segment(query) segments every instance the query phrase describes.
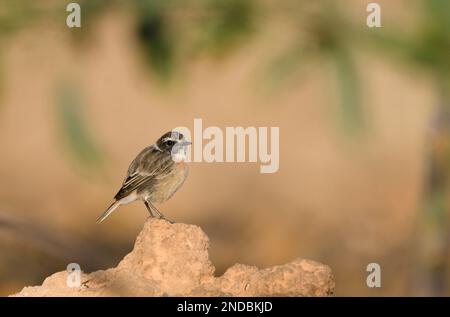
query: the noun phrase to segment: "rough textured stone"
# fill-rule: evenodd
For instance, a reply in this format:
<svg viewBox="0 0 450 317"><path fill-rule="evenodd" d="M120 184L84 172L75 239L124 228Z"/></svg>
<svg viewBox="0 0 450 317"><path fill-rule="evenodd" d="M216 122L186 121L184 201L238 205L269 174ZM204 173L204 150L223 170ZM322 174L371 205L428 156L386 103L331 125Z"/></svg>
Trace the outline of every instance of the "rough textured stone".
<svg viewBox="0 0 450 317"><path fill-rule="evenodd" d="M47 277L41 286L27 287L13 296L327 296L332 294L335 286L331 271L328 266L309 260L297 259L287 264L264 269L238 264L231 267L220 277L214 277L214 268L208 256L209 239L198 226L182 224L171 224L163 220L148 219L137 239L133 250L115 268L98 271L88 274L82 273L80 287L70 288L66 285L67 271L59 272Z"/></svg>

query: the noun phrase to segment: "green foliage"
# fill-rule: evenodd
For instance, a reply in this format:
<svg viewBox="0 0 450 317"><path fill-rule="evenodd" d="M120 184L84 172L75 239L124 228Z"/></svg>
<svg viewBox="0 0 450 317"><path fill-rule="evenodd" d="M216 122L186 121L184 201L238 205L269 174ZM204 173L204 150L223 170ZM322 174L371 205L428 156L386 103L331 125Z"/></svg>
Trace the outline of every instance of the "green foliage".
<svg viewBox="0 0 450 317"><path fill-rule="evenodd" d="M374 47L386 53L399 57L399 60L410 64L417 67L421 67L436 74L439 79L450 76L450 2L446 0L421 0L423 10L417 31L411 34L404 34L390 30L381 32L368 32L365 34L370 40Z"/></svg>
<svg viewBox="0 0 450 317"><path fill-rule="evenodd" d="M252 1L230 0L177 1L145 0L137 0L133 2L136 15L136 36L144 51L145 57L152 70L163 79L169 79L178 61L187 62L189 56L182 56L178 54L182 46L185 51L199 53L206 51L215 55L224 55L236 47L240 39L251 30L251 24L253 10Z"/></svg>
<svg viewBox="0 0 450 317"><path fill-rule="evenodd" d="M144 49L147 61L154 71L163 78L168 78L172 71L174 60L175 39L171 33L169 26L168 6L163 1L153 0L142 0L136 1L137 11L137 27L136 31L139 42Z"/></svg>
<svg viewBox="0 0 450 317"><path fill-rule="evenodd" d="M100 152L95 142L83 112L83 106L80 97L79 91L70 83L64 82L57 87L56 96L56 111L58 123L60 130L60 137L74 158L85 168L91 168L97 166L101 160Z"/></svg>
<svg viewBox="0 0 450 317"><path fill-rule="evenodd" d="M338 116L341 122L341 125L348 134L353 134L357 132L360 132L364 125L364 119L360 97L359 76L355 65L351 56L351 53L345 49L341 49L334 52L333 56L336 67L336 81L338 84L340 96L340 112Z"/></svg>
<svg viewBox="0 0 450 317"><path fill-rule="evenodd" d="M206 2L207 8L207 18L203 20L203 25L200 26L205 29L207 33L206 47L211 49L217 54L221 54L228 51L233 48L238 44L240 39L251 31L253 27L253 23L254 9L253 2L249 0L245 1L239 0L210 0Z"/></svg>
<svg viewBox="0 0 450 317"><path fill-rule="evenodd" d="M176 71L198 54L204 53L221 56L234 52L259 26L275 16L297 22L298 39L270 64L267 74L271 77L271 82L278 85L289 78L290 74L297 72L301 65L311 62L332 64L336 75L335 82L339 92L339 110L337 117L344 130L352 133L360 131L364 124L364 114L360 96L362 82L352 52L357 45L369 43L385 53L396 55L403 61L429 70L436 74L437 81L446 85L450 82L450 0L417 0L422 4L423 10L417 31L410 34L404 34L385 28L379 29L369 29L359 21L360 25L355 25L333 1L323 0L312 3L304 1L282 1L276 6L269 6L265 3L252 0L139 0L131 1L79 0L82 8L83 26L88 31L93 29L90 17L97 15L112 7L129 8L135 17L135 36L142 49L146 61L152 71L164 80L169 80ZM29 0L8 1L0 16L0 35L17 30L33 17L47 14ZM57 9L59 18L67 13L60 9L64 6L58 3L55 8L46 11L53 13ZM71 32L76 34L85 32Z"/></svg>
<svg viewBox="0 0 450 317"><path fill-rule="evenodd" d="M32 21L38 15L38 11L36 7L33 3L29 1L19 0L14 1L12 0L8 0L1 4L0 17L0 42L3 36L4 37L14 32L23 27Z"/></svg>
<svg viewBox="0 0 450 317"><path fill-rule="evenodd" d="M334 80L339 94L338 109L336 116L340 128L350 136L361 132L365 124L360 97L359 72L354 61L352 51L355 45L349 36L352 26L346 17L332 2L322 1L322 6L328 10L318 10L310 12L306 7L300 6L305 10L299 18L299 35L306 35L294 42L290 48L283 52L269 64L268 75L275 79L274 83L278 85L284 80L288 79L292 73L297 72L301 66L310 63L330 64L335 74Z"/></svg>

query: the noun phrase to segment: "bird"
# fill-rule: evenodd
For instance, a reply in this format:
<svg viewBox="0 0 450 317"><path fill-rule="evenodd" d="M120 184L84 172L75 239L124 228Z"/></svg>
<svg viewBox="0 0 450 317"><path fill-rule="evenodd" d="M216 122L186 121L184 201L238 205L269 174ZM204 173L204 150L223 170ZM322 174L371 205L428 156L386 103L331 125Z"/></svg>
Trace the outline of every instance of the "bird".
<svg viewBox="0 0 450 317"><path fill-rule="evenodd" d="M170 199L177 190L182 186L186 179L188 174L188 167L186 162L186 147L192 143L186 140L182 133L175 131L169 131L161 136L155 143L143 149L130 164L125 178L120 189L114 197L114 201L100 216L97 220L97 223L101 223L105 219L120 206L131 203L135 201L143 201L151 217L156 217L164 219L170 222L154 205L156 203L162 203Z"/></svg>

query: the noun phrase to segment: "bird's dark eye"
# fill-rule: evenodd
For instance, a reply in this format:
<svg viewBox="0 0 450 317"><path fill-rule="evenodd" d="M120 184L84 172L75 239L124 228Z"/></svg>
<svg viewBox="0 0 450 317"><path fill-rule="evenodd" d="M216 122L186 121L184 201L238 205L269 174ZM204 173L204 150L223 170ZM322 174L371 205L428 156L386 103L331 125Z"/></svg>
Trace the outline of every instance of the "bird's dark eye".
<svg viewBox="0 0 450 317"><path fill-rule="evenodd" d="M172 146L176 143L174 141L170 140L169 140L165 143L169 146Z"/></svg>

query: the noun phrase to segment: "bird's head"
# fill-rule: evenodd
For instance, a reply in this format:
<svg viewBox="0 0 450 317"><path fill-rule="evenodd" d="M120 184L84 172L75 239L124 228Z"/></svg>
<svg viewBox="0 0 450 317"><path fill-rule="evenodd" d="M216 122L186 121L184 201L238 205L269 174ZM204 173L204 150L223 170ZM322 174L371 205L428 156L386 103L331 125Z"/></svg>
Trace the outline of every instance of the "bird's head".
<svg viewBox="0 0 450 317"><path fill-rule="evenodd" d="M185 147L191 144L191 142L187 141L182 133L175 131L170 131L161 136L157 141L156 146L160 151L170 153L175 160L178 160L182 156L186 157L186 151Z"/></svg>

